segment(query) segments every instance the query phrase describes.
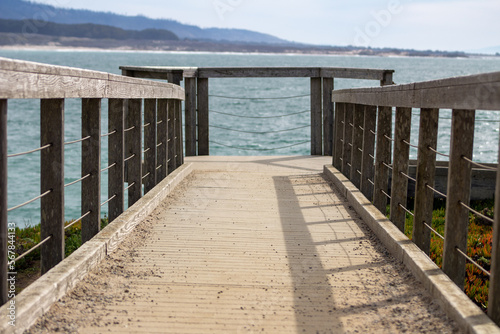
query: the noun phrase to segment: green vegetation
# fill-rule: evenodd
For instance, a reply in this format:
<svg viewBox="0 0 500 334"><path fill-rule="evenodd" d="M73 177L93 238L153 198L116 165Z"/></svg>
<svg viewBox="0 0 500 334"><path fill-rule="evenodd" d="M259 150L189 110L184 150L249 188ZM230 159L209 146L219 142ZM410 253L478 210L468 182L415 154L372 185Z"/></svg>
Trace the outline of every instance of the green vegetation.
<svg viewBox="0 0 500 334"><path fill-rule="evenodd" d="M481 217L471 213L470 212L469 219L468 244L467 255L488 271L490 270L493 230L491 224ZM466 266L465 292L483 311L487 312L488 302L488 294L489 280L488 276L475 266L468 262ZM445 216L445 201L436 201L434 206L432 226L437 232L444 236ZM431 233L430 257L441 269L444 241L433 233ZM471 203L472 208L493 219L493 214L494 200L476 201ZM405 233L408 238L412 239L413 217L407 214L405 226Z"/></svg>

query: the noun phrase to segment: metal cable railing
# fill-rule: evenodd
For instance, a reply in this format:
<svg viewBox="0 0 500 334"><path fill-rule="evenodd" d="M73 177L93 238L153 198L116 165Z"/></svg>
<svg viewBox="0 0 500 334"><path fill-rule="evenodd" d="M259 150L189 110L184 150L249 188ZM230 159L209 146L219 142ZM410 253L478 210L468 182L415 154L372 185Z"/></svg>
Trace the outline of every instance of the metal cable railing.
<svg viewBox="0 0 500 334"><path fill-rule="evenodd" d="M263 119L278 118L292 116L310 112L310 110L306 110L298 112L269 116L252 116L242 115L231 113L224 112L213 110L211 108L210 113L214 113L219 114L230 116L243 118L254 119Z"/></svg>
<svg viewBox="0 0 500 334"><path fill-rule="evenodd" d="M255 131L250 131L235 129L218 126L214 125L210 125L211 128L223 129L224 130L236 132L252 134L259 134L261 135L275 133L280 133L292 131L307 128L311 127L309 126L311 125L306 125L294 128L286 129L282 130L268 131L261 131L263 132Z"/></svg>
<svg viewBox="0 0 500 334"><path fill-rule="evenodd" d="M294 144L283 146L271 148L261 148L263 149L257 148L250 148L234 146L221 143L214 141L210 141L210 143L217 145L234 149L252 151L270 151L288 148L310 143L310 141L306 141L300 142Z"/></svg>
<svg viewBox="0 0 500 334"><path fill-rule="evenodd" d="M226 99L239 100L282 100L299 98L308 97L311 95L309 94L306 94L302 95L291 96L279 97L237 97L233 96L213 95L209 95L209 97L213 97Z"/></svg>

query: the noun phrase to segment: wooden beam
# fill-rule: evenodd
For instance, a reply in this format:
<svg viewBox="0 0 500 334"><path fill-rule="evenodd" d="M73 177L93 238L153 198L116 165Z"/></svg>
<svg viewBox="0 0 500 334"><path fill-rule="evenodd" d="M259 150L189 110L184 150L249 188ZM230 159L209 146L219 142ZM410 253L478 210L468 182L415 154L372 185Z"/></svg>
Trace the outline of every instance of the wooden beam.
<svg viewBox="0 0 500 334"><path fill-rule="evenodd" d="M322 114L322 78L310 78L310 93L311 115L311 155L322 155L323 153L322 141L323 137Z"/></svg>
<svg viewBox="0 0 500 334"><path fill-rule="evenodd" d="M44 274L64 259L64 99L41 99L41 113L40 117L41 125L41 146L50 145L49 147L41 151L41 194L50 191L46 196L42 197L41 202L41 240L50 237L48 241L41 246L41 272Z"/></svg>
<svg viewBox="0 0 500 334"><path fill-rule="evenodd" d="M122 99L109 99L108 104L108 130L110 133L116 131L116 132L108 136L108 163L110 166L114 164L114 166L108 170L108 198L115 196L108 204L108 214L109 222L111 222L119 216L124 210L124 126L125 119L124 121L125 105L126 101Z"/></svg>
<svg viewBox="0 0 500 334"><path fill-rule="evenodd" d="M209 83L207 78L204 79L198 78L197 83L197 93L198 115L198 155L209 155Z"/></svg>
<svg viewBox="0 0 500 334"><path fill-rule="evenodd" d="M81 233L82 243L86 242L96 235L100 230L100 223L101 180L101 175L100 171L101 167L101 99L82 99L82 138L88 137L90 138L82 142L82 162L81 171L82 177L89 176L82 181L81 192L82 203L81 214L84 215L90 211L90 214L83 218L81 224Z"/></svg>
<svg viewBox="0 0 500 334"><path fill-rule="evenodd" d="M125 163L127 164L128 184L128 206L130 207L142 197L142 99L131 99L128 101L127 124L127 131L125 134L128 143L125 155L125 159L131 158Z"/></svg>
<svg viewBox="0 0 500 334"><path fill-rule="evenodd" d="M335 103L334 131L333 134L334 141L333 142L333 155L332 164L337 170L342 171L342 166L343 144L345 109L346 107L344 103Z"/></svg>
<svg viewBox="0 0 500 334"><path fill-rule="evenodd" d="M157 151L157 162L156 177L158 183L162 181L168 174L168 119L168 99L159 99L157 109Z"/></svg>
<svg viewBox="0 0 500 334"><path fill-rule="evenodd" d="M8 101L5 99L1 99L0 102L0 305L5 304L8 300L8 284L7 282L9 269L8 268L8 247L9 243L8 232L8 203L7 199L8 193L8 162L7 129L7 121ZM10 257L9 260L13 260Z"/></svg>
<svg viewBox="0 0 500 334"><path fill-rule="evenodd" d="M391 137L392 131L392 107L379 107L378 110L376 145L375 168L373 202L375 207L381 211L385 216L388 198L386 196L383 192L388 192L388 186L389 168L384 165L384 163L390 165L391 159L391 143L385 136Z"/></svg>
<svg viewBox="0 0 500 334"><path fill-rule="evenodd" d="M167 131L168 137L168 155L167 153L168 159L167 163L168 167L167 170L167 175L174 171L177 167L176 157L177 153L176 136L176 115L175 100L167 100L168 108L168 127Z"/></svg>
<svg viewBox="0 0 500 334"><path fill-rule="evenodd" d="M352 146L352 142L353 126L352 126L354 114L354 104L346 104L345 108L344 121L343 119L344 125L343 141L342 166L342 172L346 177L350 179L351 177L350 171L351 171Z"/></svg>
<svg viewBox="0 0 500 334"><path fill-rule="evenodd" d="M323 78L323 90L322 94L323 104L323 154L327 156L333 156L333 127L334 111L332 99L332 92L334 88L334 78Z"/></svg>
<svg viewBox="0 0 500 334"><path fill-rule="evenodd" d="M375 148L375 135L377 112L377 108L373 106L365 106L363 126L363 139L361 175L361 186L360 188L363 194L371 201L373 198L373 192L374 186L373 186L375 170L374 164Z"/></svg>
<svg viewBox="0 0 500 334"><path fill-rule="evenodd" d="M500 174L497 170L496 182L495 203L492 246L491 257L491 267L490 272L491 272L489 289L488 312L489 317L500 327ZM500 153L500 143L499 145L499 153Z"/></svg>
<svg viewBox="0 0 500 334"><path fill-rule="evenodd" d="M353 122L352 150L351 151L351 166L350 173L351 177L350 180L359 190L361 185L362 154L363 142L363 131L362 129L364 118L365 109L363 105L354 105Z"/></svg>
<svg viewBox="0 0 500 334"><path fill-rule="evenodd" d="M157 130L157 120L156 115L157 99L145 99L144 102L144 151L144 164L143 177L145 177L143 181L144 185L144 194L145 194L152 190L157 183L156 180L156 168L157 164L156 147L157 142L156 138Z"/></svg>
<svg viewBox="0 0 500 334"><path fill-rule="evenodd" d="M175 129L176 143L176 150L177 154L176 161L176 168L177 168L184 164L183 135L182 128L183 130L182 123L182 105L180 100L174 100L176 111L175 115L176 115Z"/></svg>
<svg viewBox="0 0 500 334"><path fill-rule="evenodd" d="M186 156L196 156L196 133L197 129L196 118L196 86L197 82L196 78L186 78L185 83L186 98L185 103L185 127L186 145Z"/></svg>

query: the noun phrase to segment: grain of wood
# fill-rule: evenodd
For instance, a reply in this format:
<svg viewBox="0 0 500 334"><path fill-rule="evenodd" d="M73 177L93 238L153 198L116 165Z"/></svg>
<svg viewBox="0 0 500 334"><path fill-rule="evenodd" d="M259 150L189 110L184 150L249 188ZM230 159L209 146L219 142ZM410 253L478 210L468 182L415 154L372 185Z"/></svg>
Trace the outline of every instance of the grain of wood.
<svg viewBox="0 0 500 334"><path fill-rule="evenodd" d="M194 173L180 185L173 196L160 204L153 214L145 218L136 231L102 265L55 305L28 333L54 332L102 333L106 332L133 333L238 333L249 332L284 333L401 332L458 332L454 324L447 318L415 279L396 262L378 242L346 201L320 173L323 165L329 162L330 157L190 157L185 160L193 163Z"/></svg>

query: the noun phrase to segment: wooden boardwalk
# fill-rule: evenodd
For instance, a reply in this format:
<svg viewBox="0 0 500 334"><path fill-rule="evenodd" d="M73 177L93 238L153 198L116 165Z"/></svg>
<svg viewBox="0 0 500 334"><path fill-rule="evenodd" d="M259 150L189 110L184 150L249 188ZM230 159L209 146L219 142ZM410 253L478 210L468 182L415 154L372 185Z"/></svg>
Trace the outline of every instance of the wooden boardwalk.
<svg viewBox="0 0 500 334"><path fill-rule="evenodd" d="M193 164L193 173L176 189L175 194L157 208L118 250L110 256L32 328L30 332L54 331L92 333L105 332L132 333L216 333L220 332L313 333L373 332L378 333L419 332L453 332L456 328L407 270L390 257L347 202L321 174L323 165L331 163L330 157L196 157L185 159Z"/></svg>

